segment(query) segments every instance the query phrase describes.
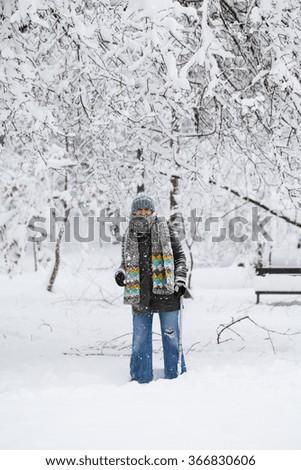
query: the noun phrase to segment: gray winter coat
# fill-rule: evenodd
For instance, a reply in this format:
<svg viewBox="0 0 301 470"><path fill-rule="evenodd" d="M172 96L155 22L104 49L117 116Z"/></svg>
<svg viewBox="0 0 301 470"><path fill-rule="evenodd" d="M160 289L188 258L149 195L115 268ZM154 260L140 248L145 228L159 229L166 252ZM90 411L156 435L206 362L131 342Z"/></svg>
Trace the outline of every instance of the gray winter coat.
<svg viewBox="0 0 301 470"><path fill-rule="evenodd" d="M140 281L140 303L132 306L132 313L135 314L150 312L164 312L178 310L180 309L180 299L174 293L170 295L157 295L152 292L151 261L151 250L150 233L144 234L138 235L139 257ZM187 268L186 263L186 257L181 245L181 241L178 241L177 233L174 229L170 221L167 221L173 253L175 269L175 283L179 284L186 285ZM115 275L120 271L124 272L125 268L124 259L125 261L125 236L122 237L122 261L120 266Z"/></svg>

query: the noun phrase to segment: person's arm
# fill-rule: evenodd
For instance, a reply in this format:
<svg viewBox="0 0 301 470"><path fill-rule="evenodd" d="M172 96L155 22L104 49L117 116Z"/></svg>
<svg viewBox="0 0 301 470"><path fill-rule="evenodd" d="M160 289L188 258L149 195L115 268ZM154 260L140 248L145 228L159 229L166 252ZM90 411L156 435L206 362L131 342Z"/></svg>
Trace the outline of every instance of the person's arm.
<svg viewBox="0 0 301 470"><path fill-rule="evenodd" d="M168 222L168 226L170 234L170 239L173 252L175 269L175 286L180 286L183 294L184 293L186 286L187 271L188 271L186 263L186 257L180 241L178 239L178 234L169 220Z"/></svg>
<svg viewBox="0 0 301 470"><path fill-rule="evenodd" d="M115 279L116 283L120 286L124 286L125 282L125 233L122 237L121 257L121 263L118 269L116 270L115 275Z"/></svg>

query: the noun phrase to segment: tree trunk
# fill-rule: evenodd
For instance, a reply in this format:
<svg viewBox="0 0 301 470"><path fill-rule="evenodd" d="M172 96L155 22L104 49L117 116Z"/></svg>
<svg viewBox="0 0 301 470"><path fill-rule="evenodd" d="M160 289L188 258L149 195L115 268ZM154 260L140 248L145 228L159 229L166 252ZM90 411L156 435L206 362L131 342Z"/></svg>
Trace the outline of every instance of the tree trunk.
<svg viewBox="0 0 301 470"><path fill-rule="evenodd" d="M60 264L60 246L64 231L64 227L61 227L59 233L58 237L56 241L55 256L55 262L54 266L49 283L47 289L50 292L52 292L53 286L58 273L59 268Z"/></svg>
<svg viewBox="0 0 301 470"><path fill-rule="evenodd" d="M256 254L257 256L256 260L255 265L256 268L262 268L263 266L263 260L264 244L260 242L258 242L257 247Z"/></svg>
<svg viewBox="0 0 301 470"><path fill-rule="evenodd" d="M144 180L145 172L143 167L141 174L141 184L138 184L137 187L137 194L138 194L145 191L145 187ZM141 162L142 166L144 164L144 160L143 153L142 149L139 147L137 151L137 158L139 162Z"/></svg>
<svg viewBox="0 0 301 470"><path fill-rule="evenodd" d="M34 263L35 273L38 269L37 258L37 250L36 241L34 237L33 244L33 251L34 259Z"/></svg>
<svg viewBox="0 0 301 470"><path fill-rule="evenodd" d="M189 252L189 257L190 263L189 267L187 283L188 289L191 289L191 285L192 273L194 265L194 261L192 252L192 248L193 242L189 243L186 240L186 244L188 248Z"/></svg>
<svg viewBox="0 0 301 470"><path fill-rule="evenodd" d="M53 269L48 286L47 287L47 291L52 292L53 286L57 276L60 265L60 253L61 243L63 236L70 211L71 208L67 208L67 205L65 201L63 203L65 209L64 220L64 225L60 229L58 237L56 241L55 254L55 261ZM66 171L65 177L65 181L64 190L67 190L68 186L67 172Z"/></svg>

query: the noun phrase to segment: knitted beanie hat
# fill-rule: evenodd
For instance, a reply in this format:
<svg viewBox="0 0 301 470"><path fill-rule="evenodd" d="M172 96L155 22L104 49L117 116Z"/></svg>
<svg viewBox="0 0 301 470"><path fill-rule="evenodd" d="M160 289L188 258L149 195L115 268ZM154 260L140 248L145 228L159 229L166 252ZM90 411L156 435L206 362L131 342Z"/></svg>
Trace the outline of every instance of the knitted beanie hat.
<svg viewBox="0 0 301 470"><path fill-rule="evenodd" d="M155 212L155 203L152 197L148 196L144 193L139 193L134 199L131 206L131 213L134 214L139 209L148 209L152 211L153 212Z"/></svg>

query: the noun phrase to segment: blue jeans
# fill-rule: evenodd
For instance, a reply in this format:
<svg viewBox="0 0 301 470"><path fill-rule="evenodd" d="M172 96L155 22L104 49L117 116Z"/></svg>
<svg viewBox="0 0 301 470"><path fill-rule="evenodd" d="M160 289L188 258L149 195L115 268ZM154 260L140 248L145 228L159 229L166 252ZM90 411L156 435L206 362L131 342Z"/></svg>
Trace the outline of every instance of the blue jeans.
<svg viewBox="0 0 301 470"><path fill-rule="evenodd" d="M141 314L133 314L133 329L132 352L130 363L130 373L132 380L136 380L140 383L148 383L153 379L152 356L152 331L153 313L148 312ZM178 374L179 344L179 326L178 321L179 315L179 311L160 312L159 314L163 347L165 378L170 379L176 378ZM186 367L183 352L181 354L181 374L186 372Z"/></svg>

